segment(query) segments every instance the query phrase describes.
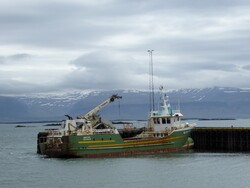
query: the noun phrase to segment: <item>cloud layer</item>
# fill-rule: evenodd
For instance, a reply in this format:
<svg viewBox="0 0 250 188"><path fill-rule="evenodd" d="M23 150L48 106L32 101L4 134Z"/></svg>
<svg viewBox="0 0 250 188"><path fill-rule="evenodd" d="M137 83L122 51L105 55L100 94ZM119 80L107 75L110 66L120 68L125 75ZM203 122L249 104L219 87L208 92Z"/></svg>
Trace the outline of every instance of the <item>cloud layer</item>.
<svg viewBox="0 0 250 188"><path fill-rule="evenodd" d="M64 0L51 2L47 0L37 2L29 0L19 1L15 0L7 2L0 2L0 95L23 94L50 92L59 92L78 89L79 90L139 89L148 90L148 72L149 58L147 50L153 48L154 76L155 86L164 85L170 89L187 88L200 88L218 86L243 87L248 89L250 80L250 23L250 2L245 0L232 1L226 0L219 1L211 0L200 1L196 0L188 1L184 0L170 1L163 0L147 1L94 0L90 1L81 0L68 1Z"/></svg>

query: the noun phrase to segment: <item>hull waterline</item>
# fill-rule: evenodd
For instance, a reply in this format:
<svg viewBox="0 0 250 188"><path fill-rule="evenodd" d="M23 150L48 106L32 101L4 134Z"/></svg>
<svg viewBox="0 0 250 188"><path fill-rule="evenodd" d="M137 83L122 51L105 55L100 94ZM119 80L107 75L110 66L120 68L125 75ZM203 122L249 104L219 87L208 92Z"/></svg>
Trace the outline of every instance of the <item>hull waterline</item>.
<svg viewBox="0 0 250 188"><path fill-rule="evenodd" d="M60 145L54 146L49 146L45 143L41 143L40 146L41 154L47 155L49 157L82 157L86 158L93 157L107 157L126 156L135 155L163 153L177 152L187 149L183 147L187 141L190 134L191 129L184 129L186 130L177 131L170 135L166 137L160 138L147 138L138 140L138 139L123 140L119 135L115 135L81 136L67 136L63 137L63 141Z"/></svg>

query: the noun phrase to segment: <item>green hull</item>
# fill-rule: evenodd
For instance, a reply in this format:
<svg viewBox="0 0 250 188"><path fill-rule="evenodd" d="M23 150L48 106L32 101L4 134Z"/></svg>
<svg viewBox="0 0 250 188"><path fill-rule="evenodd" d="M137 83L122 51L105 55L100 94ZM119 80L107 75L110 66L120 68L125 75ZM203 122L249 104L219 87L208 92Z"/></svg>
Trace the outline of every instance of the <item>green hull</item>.
<svg viewBox="0 0 250 188"><path fill-rule="evenodd" d="M171 135L164 137L159 138L151 137L136 139L123 140L119 134L108 134L86 135L77 135L63 136L61 139L62 142L60 143L49 144L48 142L38 142L39 153L44 154L50 157L103 157L122 156L144 154L161 153L174 152L179 151L183 149L189 137L191 132L191 128L187 128L174 131Z"/></svg>

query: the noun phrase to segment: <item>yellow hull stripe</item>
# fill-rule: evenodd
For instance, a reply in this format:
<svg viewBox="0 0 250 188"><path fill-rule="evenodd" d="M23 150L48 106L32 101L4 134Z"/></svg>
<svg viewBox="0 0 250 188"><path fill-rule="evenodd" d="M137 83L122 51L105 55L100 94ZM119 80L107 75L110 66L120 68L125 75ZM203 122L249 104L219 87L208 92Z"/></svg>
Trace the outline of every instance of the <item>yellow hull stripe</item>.
<svg viewBox="0 0 250 188"><path fill-rule="evenodd" d="M112 147L127 146L125 147L132 146L145 145L156 144L161 143L165 143L165 142L174 140L185 137L187 136L180 136L178 137L170 138L160 139L149 141L140 141L136 142L134 141L130 143L127 143L125 142L121 144L108 144L102 145L88 146L88 148L97 148L108 147Z"/></svg>
<svg viewBox="0 0 250 188"><path fill-rule="evenodd" d="M106 143L115 142L115 140L99 140L97 141L80 141L77 143L82 144L89 144L102 143Z"/></svg>

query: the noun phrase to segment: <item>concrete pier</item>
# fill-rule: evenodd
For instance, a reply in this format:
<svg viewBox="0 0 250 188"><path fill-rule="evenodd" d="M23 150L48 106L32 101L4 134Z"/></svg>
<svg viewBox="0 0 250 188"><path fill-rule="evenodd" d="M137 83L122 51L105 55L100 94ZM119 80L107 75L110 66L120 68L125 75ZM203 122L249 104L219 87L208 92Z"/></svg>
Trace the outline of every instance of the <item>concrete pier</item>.
<svg viewBox="0 0 250 188"><path fill-rule="evenodd" d="M192 130L191 136L194 141L194 149L196 150L211 151L218 151L241 152L241 151L245 152L250 151L250 128L236 127L225 128L221 127L197 127Z"/></svg>

